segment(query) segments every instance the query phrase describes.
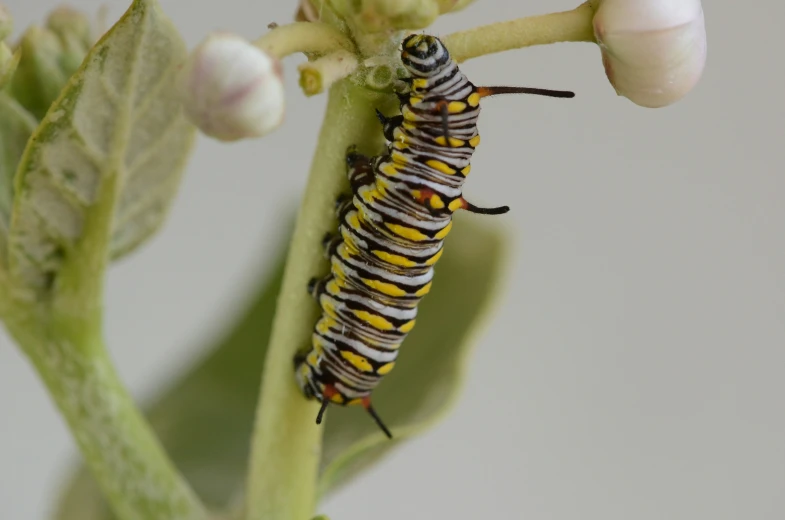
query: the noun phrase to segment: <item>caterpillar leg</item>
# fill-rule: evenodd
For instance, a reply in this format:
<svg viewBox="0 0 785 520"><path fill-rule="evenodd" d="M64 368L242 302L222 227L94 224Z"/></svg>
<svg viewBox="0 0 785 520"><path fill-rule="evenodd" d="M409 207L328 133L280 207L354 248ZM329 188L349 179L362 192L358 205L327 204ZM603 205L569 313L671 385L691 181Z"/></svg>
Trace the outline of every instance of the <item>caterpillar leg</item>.
<svg viewBox="0 0 785 520"><path fill-rule="evenodd" d="M341 221L345 213L353 207L353 195L341 194L336 198L335 205L335 209L336 215L340 221Z"/></svg>
<svg viewBox="0 0 785 520"><path fill-rule="evenodd" d="M310 279L307 285L307 291L312 297L318 301L320 297L326 289L326 285L332 277L332 275L328 275L327 277L320 279L315 277Z"/></svg>
<svg viewBox="0 0 785 520"><path fill-rule="evenodd" d="M369 185L375 181L370 158L357 152L356 146L352 145L347 149L346 158L348 178L350 183L353 194L356 194L361 187Z"/></svg>
<svg viewBox="0 0 785 520"><path fill-rule="evenodd" d="M339 234L328 233L323 236L322 245L324 249L324 253L325 257L330 258L335 254L338 247L343 241L343 237Z"/></svg>

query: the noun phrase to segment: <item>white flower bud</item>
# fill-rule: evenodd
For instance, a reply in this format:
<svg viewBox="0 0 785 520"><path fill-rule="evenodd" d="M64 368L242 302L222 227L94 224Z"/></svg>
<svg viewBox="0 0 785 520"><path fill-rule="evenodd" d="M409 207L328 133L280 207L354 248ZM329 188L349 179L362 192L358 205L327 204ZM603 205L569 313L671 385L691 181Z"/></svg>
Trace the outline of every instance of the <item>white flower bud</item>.
<svg viewBox="0 0 785 520"><path fill-rule="evenodd" d="M246 138L263 136L278 127L283 119L285 107L281 65L278 60L237 35L225 33L214 33L206 38L191 54L182 71L181 82L184 107L188 116L203 133L223 141L232 141Z"/></svg>
<svg viewBox="0 0 785 520"><path fill-rule="evenodd" d="M595 35L601 49L607 76L619 95L623 95L638 105L655 108L671 104L685 96L698 82L705 64L707 48L704 18L700 0L601 0L593 21Z"/></svg>

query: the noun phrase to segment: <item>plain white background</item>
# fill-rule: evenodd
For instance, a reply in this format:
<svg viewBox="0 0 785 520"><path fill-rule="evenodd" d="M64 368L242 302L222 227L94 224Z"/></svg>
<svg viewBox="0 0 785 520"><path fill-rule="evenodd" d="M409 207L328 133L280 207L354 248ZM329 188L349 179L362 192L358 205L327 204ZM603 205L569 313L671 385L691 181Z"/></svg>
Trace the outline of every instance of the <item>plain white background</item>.
<svg viewBox="0 0 785 520"><path fill-rule="evenodd" d="M464 68L475 83L524 85L575 90L578 96L570 102L523 96L486 101L479 126L483 137L466 190L478 203L509 204L514 209L504 217L515 248L504 301L480 341L458 409L434 430L412 441L320 507L335 520L522 518L537 520L780 520L785 517L785 263L785 68L783 64L785 6L775 1L751 3L717 0L704 3L709 45L707 69L700 84L684 101L663 110L644 109L616 96L604 76L598 49L591 44L563 44L490 56L467 63ZM201 138L170 219L156 239L111 270L106 296L108 342L123 378L140 400L151 395L205 346L204 338L221 326L241 302L248 282L267 267L282 237L277 226L299 201L326 98L305 99L296 86L296 58L287 60L288 112L285 126L263 140L227 145ZM74 444L27 362L4 335L0 335L0 519L43 520L74 453ZM259 36L269 22L287 23L295 9L294 1L160 2L193 47L210 30L229 29L249 37ZM569 0L479 0L464 12L442 18L429 32L443 34L483 23L572 8ZM56 0L5 0L20 29L43 18ZM128 6L124 0L107 0L111 22ZM71 4L95 14L102 1L79 0Z"/></svg>

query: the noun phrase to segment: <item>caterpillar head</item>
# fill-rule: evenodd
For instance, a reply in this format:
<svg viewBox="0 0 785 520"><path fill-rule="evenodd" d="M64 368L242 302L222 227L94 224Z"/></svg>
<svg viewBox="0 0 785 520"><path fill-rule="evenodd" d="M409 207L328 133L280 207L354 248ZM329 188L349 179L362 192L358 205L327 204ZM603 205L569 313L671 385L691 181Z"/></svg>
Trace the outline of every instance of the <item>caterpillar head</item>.
<svg viewBox="0 0 785 520"><path fill-rule="evenodd" d="M401 60L408 71L414 76L430 76L440 71L444 66L450 62L450 56L448 51L441 41L434 36L418 34L413 34L404 39L402 45Z"/></svg>

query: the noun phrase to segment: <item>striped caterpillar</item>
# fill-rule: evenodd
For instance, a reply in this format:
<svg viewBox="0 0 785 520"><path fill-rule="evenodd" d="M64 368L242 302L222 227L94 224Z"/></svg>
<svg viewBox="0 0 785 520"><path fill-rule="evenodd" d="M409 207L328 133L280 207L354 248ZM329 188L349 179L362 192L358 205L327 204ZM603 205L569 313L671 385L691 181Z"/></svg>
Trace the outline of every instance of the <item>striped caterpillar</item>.
<svg viewBox="0 0 785 520"><path fill-rule="evenodd" d="M371 392L394 366L400 346L414 326L419 301L430 291L434 265L443 253L443 241L452 227L452 214L459 209L490 215L507 213L509 207L479 208L462 197L461 188L471 168L470 159L481 138L476 130L481 98L497 94L524 93L560 97L574 97L571 92L518 87L476 87L465 77L440 40L430 35L409 35L402 43L401 61L411 76L404 81L409 87L399 94L401 114L389 118L377 111L388 146L386 154L368 158L350 147L346 157L352 197L340 197L336 204L340 233L324 237L324 248L331 261L331 272L324 280L311 279L307 289L321 306L322 315L315 327L310 350L295 356L296 381L307 398L322 402L316 421L319 425L328 404L363 406L389 438L393 437L371 405Z"/></svg>

